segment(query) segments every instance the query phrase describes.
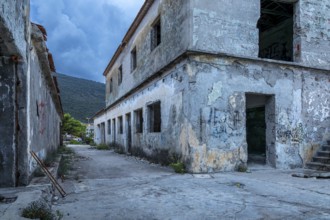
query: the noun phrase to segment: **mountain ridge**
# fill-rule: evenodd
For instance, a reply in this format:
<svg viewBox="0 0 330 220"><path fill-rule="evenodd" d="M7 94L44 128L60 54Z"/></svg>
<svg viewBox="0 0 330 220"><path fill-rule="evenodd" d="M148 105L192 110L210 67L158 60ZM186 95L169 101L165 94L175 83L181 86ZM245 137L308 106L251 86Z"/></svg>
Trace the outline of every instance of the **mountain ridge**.
<svg viewBox="0 0 330 220"><path fill-rule="evenodd" d="M105 84L98 82L86 79L74 77L59 73L56 73L57 80L61 98L64 113L68 113L76 119L82 122L87 123L87 118L91 118L96 112L105 107Z"/></svg>

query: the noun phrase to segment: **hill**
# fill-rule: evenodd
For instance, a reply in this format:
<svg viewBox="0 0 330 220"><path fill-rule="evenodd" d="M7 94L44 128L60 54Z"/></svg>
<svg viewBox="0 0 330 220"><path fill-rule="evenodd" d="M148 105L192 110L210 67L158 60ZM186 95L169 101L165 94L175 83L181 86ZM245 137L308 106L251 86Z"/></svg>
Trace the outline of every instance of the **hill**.
<svg viewBox="0 0 330 220"><path fill-rule="evenodd" d="M64 112L72 115L76 119L82 122L87 122L86 118L89 118L95 114L96 112L105 107L105 84L89 80L73 77L57 73L56 74L62 102Z"/></svg>

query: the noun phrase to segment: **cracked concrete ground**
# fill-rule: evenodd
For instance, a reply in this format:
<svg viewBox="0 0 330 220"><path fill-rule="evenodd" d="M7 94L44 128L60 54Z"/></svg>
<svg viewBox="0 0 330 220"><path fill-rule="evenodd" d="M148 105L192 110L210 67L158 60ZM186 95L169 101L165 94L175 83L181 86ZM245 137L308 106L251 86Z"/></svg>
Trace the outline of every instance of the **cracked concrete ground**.
<svg viewBox="0 0 330 220"><path fill-rule="evenodd" d="M62 184L68 194L66 198L58 200L52 209L61 211L64 215L64 219L330 219L330 179L308 179L291 177L292 173L298 171L282 171L263 166L251 166L251 173L241 173L237 172L193 175L189 174L176 174L169 168L151 164L147 162L123 155L119 155L111 151L100 151L91 149L87 146L69 146L75 149L78 156L74 161L73 170Z"/></svg>

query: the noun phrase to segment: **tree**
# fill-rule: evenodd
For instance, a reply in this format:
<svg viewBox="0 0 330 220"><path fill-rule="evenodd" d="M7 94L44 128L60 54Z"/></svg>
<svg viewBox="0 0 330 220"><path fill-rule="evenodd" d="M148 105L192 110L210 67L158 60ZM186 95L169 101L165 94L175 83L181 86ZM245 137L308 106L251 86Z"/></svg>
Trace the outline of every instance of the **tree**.
<svg viewBox="0 0 330 220"><path fill-rule="evenodd" d="M73 135L77 137L81 137L81 138L85 137L86 131L86 125L85 125L79 121L73 118L70 114L66 113L64 116L62 124L62 129L64 133L67 133Z"/></svg>

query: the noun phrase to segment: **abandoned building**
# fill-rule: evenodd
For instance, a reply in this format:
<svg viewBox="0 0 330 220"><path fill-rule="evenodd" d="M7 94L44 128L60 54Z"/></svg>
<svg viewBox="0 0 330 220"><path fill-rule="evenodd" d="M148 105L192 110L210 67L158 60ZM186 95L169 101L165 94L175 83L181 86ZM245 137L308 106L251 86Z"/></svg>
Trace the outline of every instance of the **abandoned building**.
<svg viewBox="0 0 330 220"><path fill-rule="evenodd" d="M106 80L106 107L94 116L95 136L95 143L117 144L126 152L161 161L176 154L186 165L189 172L197 173L236 170L241 164L246 165L254 161L282 169L302 167L311 160L314 154L329 137L330 125L330 1L308 0L216 0L146 0L104 72Z"/></svg>
<svg viewBox="0 0 330 220"><path fill-rule="evenodd" d="M12 0L8 1L1 1L0 8L0 115L0 187L10 187L28 184L32 174L36 167L36 163L29 153L33 150L40 158L44 159L48 152L55 150L60 144L60 126L63 114L56 79L52 74L55 70L52 55L49 53L45 43L47 36L46 30L42 26L30 23L30 4L29 0Z"/></svg>

